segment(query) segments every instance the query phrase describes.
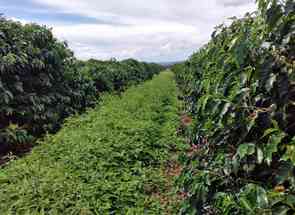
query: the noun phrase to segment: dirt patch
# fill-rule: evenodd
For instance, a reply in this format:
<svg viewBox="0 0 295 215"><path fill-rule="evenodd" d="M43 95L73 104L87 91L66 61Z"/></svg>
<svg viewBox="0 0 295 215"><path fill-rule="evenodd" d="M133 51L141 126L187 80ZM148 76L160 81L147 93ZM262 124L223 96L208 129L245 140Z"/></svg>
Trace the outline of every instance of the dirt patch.
<svg viewBox="0 0 295 215"><path fill-rule="evenodd" d="M182 167L177 160L177 154L172 155L172 156L171 160L166 163L162 169L161 175L165 178L166 183L164 189L162 186L162 190L161 192L157 191L151 194L152 198L158 199L160 203L164 209L166 215L172 215L176 213L179 208L179 204L183 199L180 193L178 193L175 189L175 179L180 175L182 171Z"/></svg>

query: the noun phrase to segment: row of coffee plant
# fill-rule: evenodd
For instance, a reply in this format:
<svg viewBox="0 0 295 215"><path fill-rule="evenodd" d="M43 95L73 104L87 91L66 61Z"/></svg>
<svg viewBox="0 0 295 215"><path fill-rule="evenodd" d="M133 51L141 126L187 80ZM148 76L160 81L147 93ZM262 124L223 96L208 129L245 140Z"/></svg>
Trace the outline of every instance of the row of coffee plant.
<svg viewBox="0 0 295 215"><path fill-rule="evenodd" d="M91 60L86 62L78 61L74 56L73 52L68 48L66 43L58 41L47 27L34 24L29 24L23 25L20 23L0 17L0 154L5 152L18 145L30 142L35 138L46 132L52 132L57 130L65 117L78 112L84 111L86 107L91 107L96 103L99 93L105 91L122 90L131 84L135 84L150 78L161 70L160 66L153 64L142 63L135 60L126 60L122 62L118 62L114 60L108 61L101 61Z"/></svg>
<svg viewBox="0 0 295 215"><path fill-rule="evenodd" d="M276 0L257 0L258 11L246 14L242 19L233 18L230 26L221 25L217 27L210 42L193 55L185 63L176 65L173 69L176 75L178 83L183 93L186 112L192 116L193 122L187 133L192 148L185 161L185 169L177 182L187 198L182 207L182 214L295 214L295 78L295 2L291 0L282 1Z"/></svg>
<svg viewBox="0 0 295 215"><path fill-rule="evenodd" d="M95 84L96 89L100 92L105 91L120 91L124 90L128 86L133 85L152 78L154 74L158 73L164 68L157 64L149 63L145 63L139 62L133 59L129 59L118 62L117 60L103 61L92 59L85 62L79 62L80 72L93 80Z"/></svg>
<svg viewBox="0 0 295 215"><path fill-rule="evenodd" d="M102 104L84 114L67 118L63 128L56 134L47 136L45 140L33 149L31 153L23 158L13 161L0 171L0 214L49 214L83 215L125 214L136 215L147 214L154 215L169 214L165 211L174 211L174 202L163 204L163 197L170 197L166 190L169 186L163 169L168 165L171 153L182 148L182 140L177 137L176 131L179 121L176 83L173 79L173 74L169 72L163 72L152 80L138 86L129 88L119 96L113 95L103 95Z"/></svg>

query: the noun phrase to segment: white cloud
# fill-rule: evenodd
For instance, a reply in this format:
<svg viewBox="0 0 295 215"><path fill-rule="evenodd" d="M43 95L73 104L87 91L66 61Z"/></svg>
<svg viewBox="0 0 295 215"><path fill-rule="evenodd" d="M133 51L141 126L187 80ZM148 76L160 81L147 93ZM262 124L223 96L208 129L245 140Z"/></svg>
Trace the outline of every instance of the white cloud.
<svg viewBox="0 0 295 215"><path fill-rule="evenodd" d="M109 22L122 23L122 25L84 24L63 25L52 23L47 23L53 26L54 33L60 38L68 41L78 57L85 59L92 57L107 59L105 58L115 57L121 59L130 57L134 57L144 60L160 61L171 60L179 60L185 58L195 50L202 44L209 40L212 31L215 26L225 21L227 17L236 16L240 16L249 11L255 10L254 0L208 0L204 1L190 0L111 0L104 1L89 0L32 0L38 3L52 7L57 11L72 13L95 18Z"/></svg>
<svg viewBox="0 0 295 215"><path fill-rule="evenodd" d="M20 19L15 17L9 17L9 19L13 20L11 21L19 22L23 24L25 24L30 23L28 21L24 19Z"/></svg>
<svg viewBox="0 0 295 215"><path fill-rule="evenodd" d="M180 24L171 23L153 24L155 25L149 24L142 25L122 26L98 25L97 24L85 25L79 25L55 26L53 29L54 34L58 36L60 39L67 40L69 44L74 50L77 56L84 59L91 58L102 58L107 59L114 57L121 59L133 57L145 60L153 61L159 59L165 59L165 53L169 59L167 60L173 60L173 54L182 55L178 57L182 59L187 56L180 53L185 49L193 50L199 45L199 41L205 42L207 38L201 38L202 34L194 27Z"/></svg>
<svg viewBox="0 0 295 215"><path fill-rule="evenodd" d="M245 5L249 4L254 1L250 0L221 0L223 1L218 1L219 4L230 7Z"/></svg>

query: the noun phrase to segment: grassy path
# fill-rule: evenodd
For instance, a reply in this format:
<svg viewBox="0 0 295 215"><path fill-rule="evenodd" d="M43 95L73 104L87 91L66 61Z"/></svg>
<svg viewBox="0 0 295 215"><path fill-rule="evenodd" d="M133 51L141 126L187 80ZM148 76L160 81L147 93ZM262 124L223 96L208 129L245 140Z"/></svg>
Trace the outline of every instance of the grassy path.
<svg viewBox="0 0 295 215"><path fill-rule="evenodd" d="M76 214L164 214L165 210L156 194L164 192L166 180L162 173L172 151L176 149L182 144L175 134L178 123L176 86L173 79L173 74L169 72L163 72L158 76L142 85L127 90L122 97L110 96L105 97L102 105L82 116L72 118L67 121L63 129L57 134L48 138L29 155L22 159L13 161L6 167L0 171L0 214L65 214L69 215Z"/></svg>

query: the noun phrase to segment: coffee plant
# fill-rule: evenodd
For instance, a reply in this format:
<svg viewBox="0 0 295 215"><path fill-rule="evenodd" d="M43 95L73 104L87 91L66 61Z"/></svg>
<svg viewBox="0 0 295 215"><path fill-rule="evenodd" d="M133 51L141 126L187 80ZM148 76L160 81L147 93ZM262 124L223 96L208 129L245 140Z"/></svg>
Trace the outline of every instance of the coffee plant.
<svg viewBox="0 0 295 215"><path fill-rule="evenodd" d="M109 61L103 61L92 59L85 62L80 62L79 64L81 67L81 73L92 79L95 83L96 88L98 92L109 91L123 91L127 87L141 82L152 78L154 74L159 73L163 69L160 65L149 63L151 64L139 62L133 59L124 60L120 62L113 59Z"/></svg>
<svg viewBox="0 0 295 215"><path fill-rule="evenodd" d="M166 182L162 171L173 152L182 146L182 142L175 132L179 122L176 84L172 72L163 72L152 80L138 86L130 88L120 95L103 95L102 104L84 114L68 118L62 129L56 134L47 136L41 144L35 147L31 153L23 158L11 162L4 168L0 169L0 214L44 214L48 215L55 214L80 215L129 214L167 214L157 195L165 192Z"/></svg>
<svg viewBox="0 0 295 215"><path fill-rule="evenodd" d="M191 125L191 132L187 132L193 153L189 153L185 159L185 169L177 181L181 190L187 197L181 210L181 214L295 214L295 208L295 76L295 2L291 0L282 1L276 0L257 0L259 11L247 14L242 19L232 18L231 26L219 25L212 35L212 40L195 54L186 62L173 67L179 87L182 91L185 105L185 111L193 117L193 125Z"/></svg>
<svg viewBox="0 0 295 215"><path fill-rule="evenodd" d="M116 90L121 91L132 84L136 84L150 78L162 69L159 65L142 63L135 60L128 60L121 62L113 61L102 61L90 60L85 62L77 60L65 42L61 42L54 38L50 29L46 27L35 24L26 24L26 25L0 17L0 155L20 145L32 142L34 138L42 135L47 132L56 132L65 118L75 113L83 112L88 107L93 107L100 93L106 91L111 91Z"/></svg>
<svg viewBox="0 0 295 215"><path fill-rule="evenodd" d="M47 131L55 130L59 125L62 119L77 111L82 110L93 102L95 94L95 89L92 83L81 76L77 70L73 67L74 63L73 53L68 49L66 44L56 40L49 29L35 24L23 25L17 22L10 21L2 17L0 21L0 103L0 148L5 148L5 145L24 143L31 140L32 136L38 135Z"/></svg>

